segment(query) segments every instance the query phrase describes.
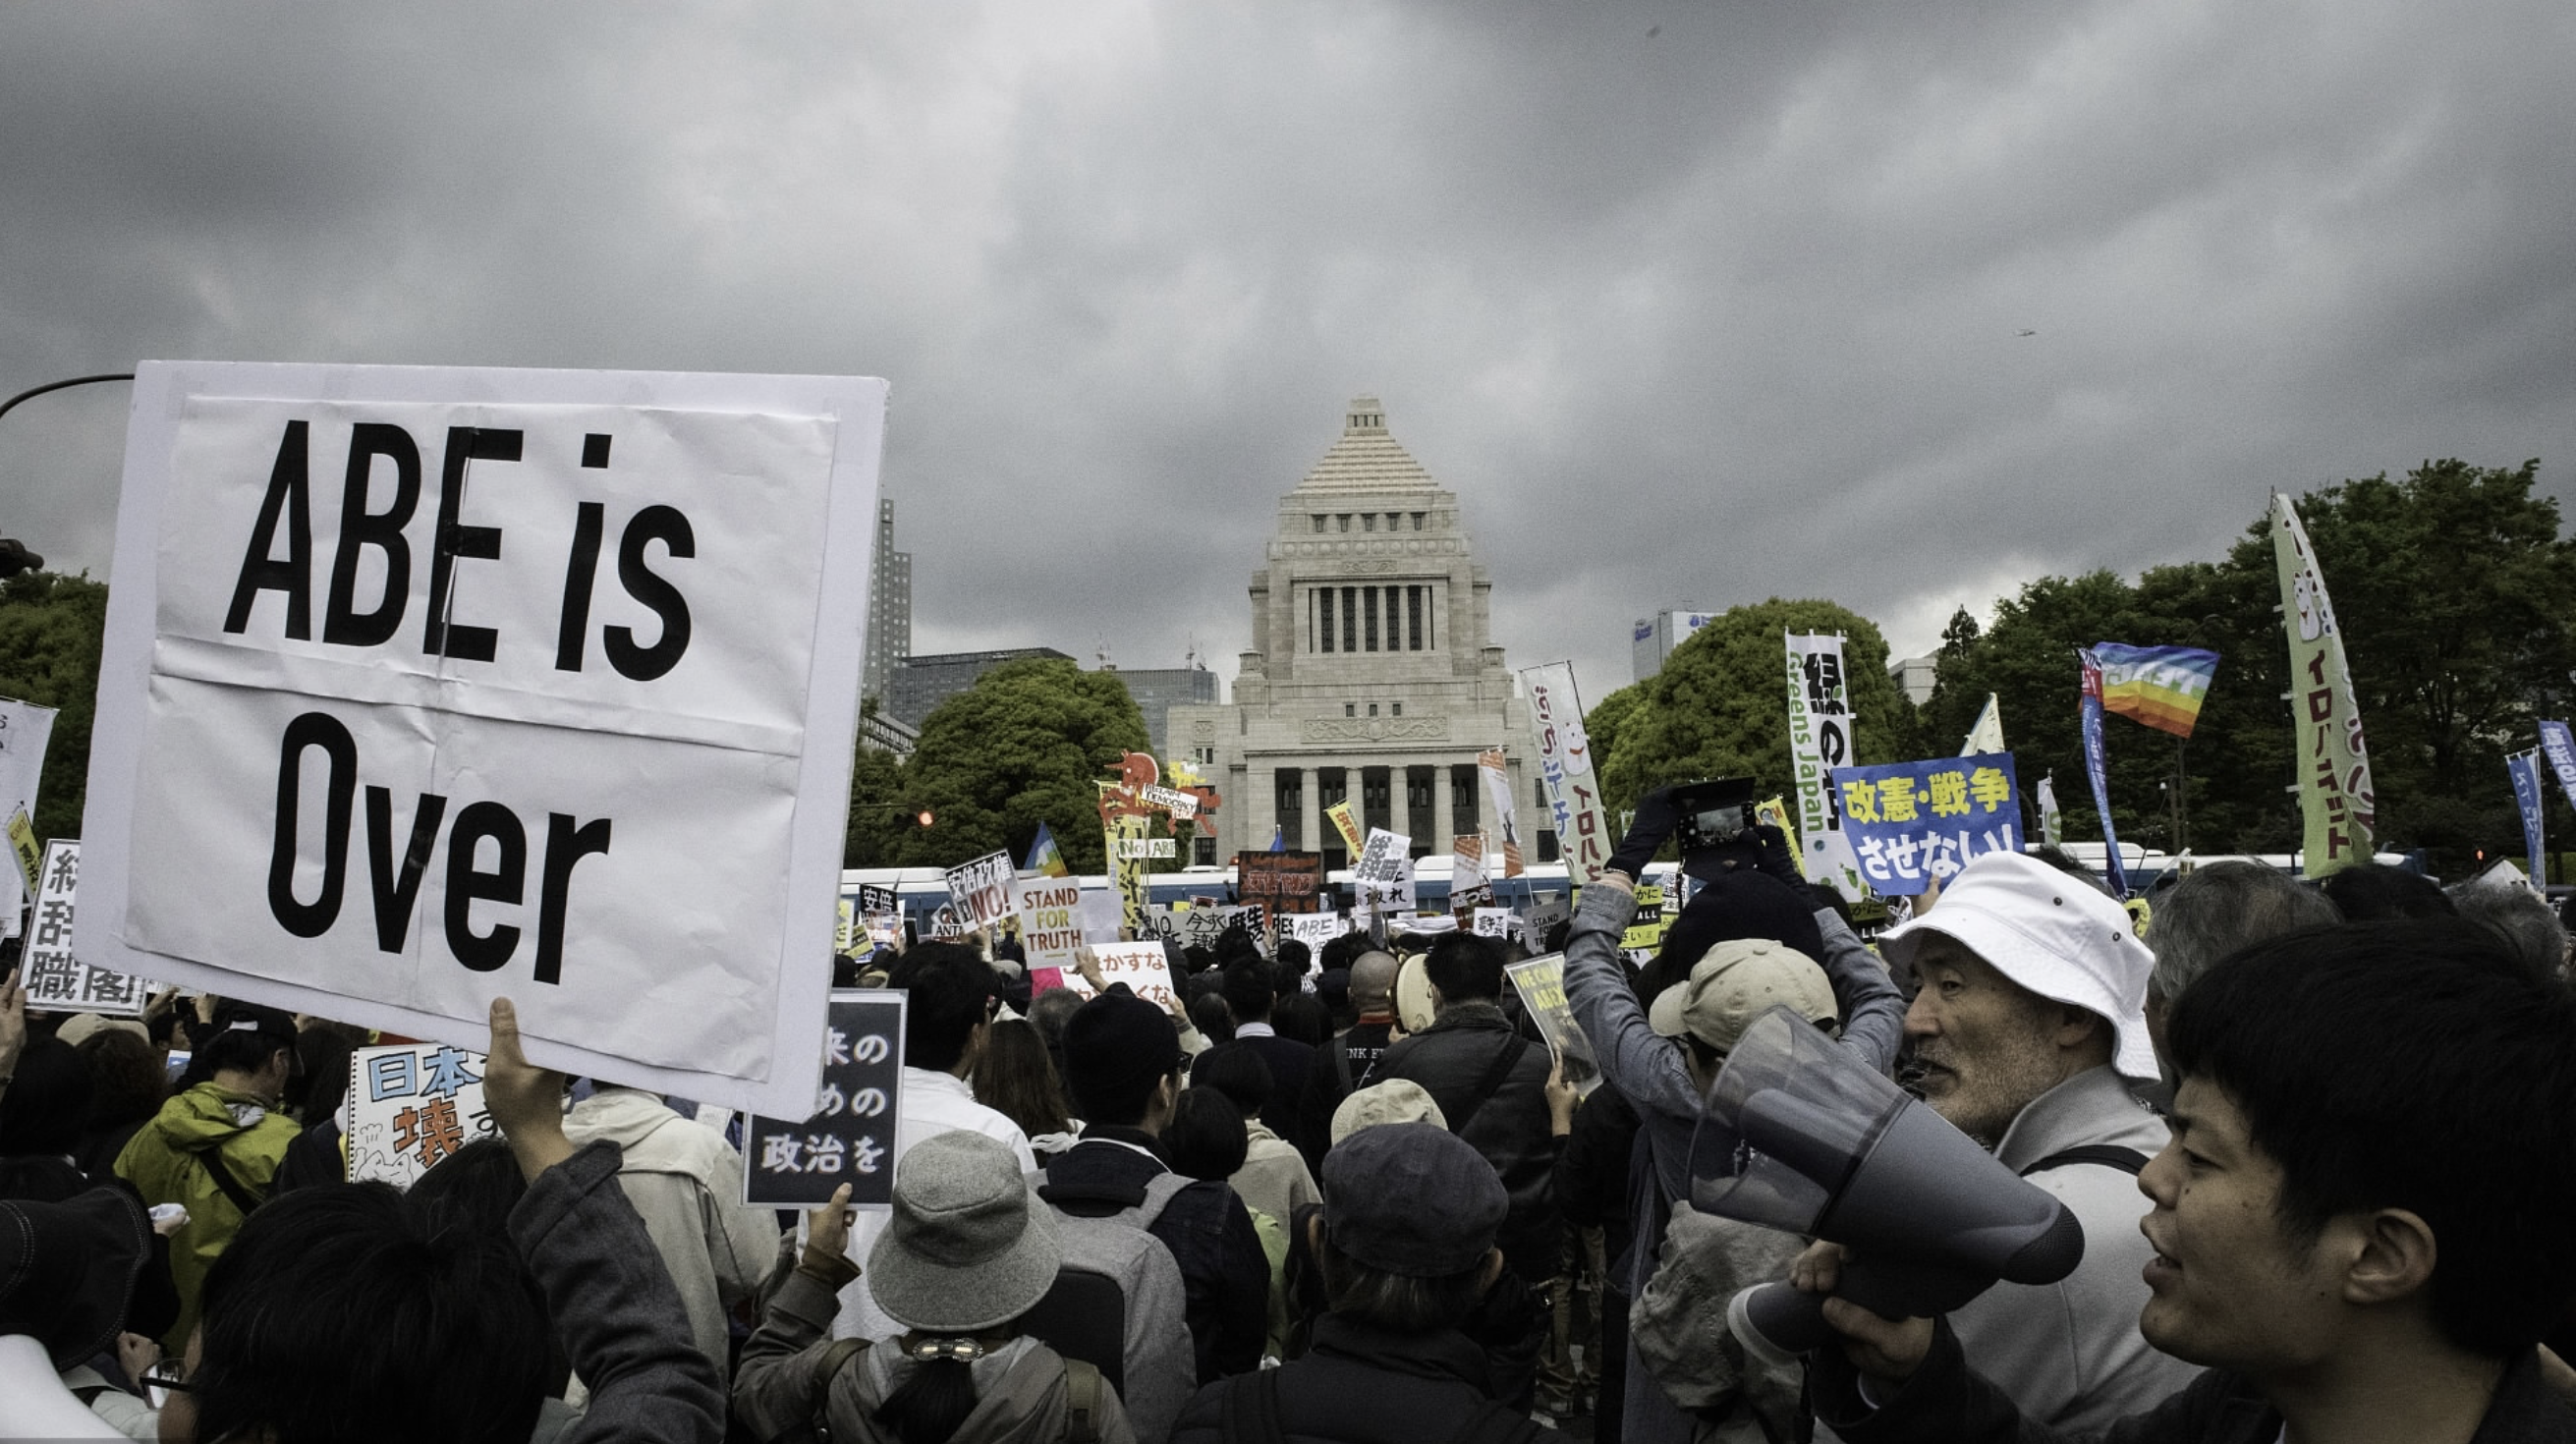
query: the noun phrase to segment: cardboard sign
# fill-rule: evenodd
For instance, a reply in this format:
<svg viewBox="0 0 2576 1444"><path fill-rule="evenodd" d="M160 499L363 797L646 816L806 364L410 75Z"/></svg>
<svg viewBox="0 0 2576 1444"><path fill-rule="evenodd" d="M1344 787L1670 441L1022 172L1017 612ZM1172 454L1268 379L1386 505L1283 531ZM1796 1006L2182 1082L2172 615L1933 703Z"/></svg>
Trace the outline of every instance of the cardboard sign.
<svg viewBox="0 0 2576 1444"><path fill-rule="evenodd" d="M1093 950L1102 987L1124 981L1136 997L1168 1007L1173 997L1170 981L1170 971L1164 950L1159 942L1136 942L1101 945Z"/></svg>
<svg viewBox="0 0 2576 1444"><path fill-rule="evenodd" d="M107 1015L140 1015L147 1001L143 979L89 966L76 958L74 936L80 843L73 839L56 839L46 844L40 868L31 925L25 941L22 977L27 1007L66 1012L92 1012Z"/></svg>
<svg viewBox="0 0 2576 1444"><path fill-rule="evenodd" d="M1324 871L1322 853L1297 851L1259 852L1247 851L1236 854L1237 896L1247 903L1260 902L1274 914L1312 913L1321 909Z"/></svg>
<svg viewBox="0 0 2576 1444"><path fill-rule="evenodd" d="M1563 986L1563 956L1555 954L1513 965L1505 969L1527 1010L1554 1054L1564 1080L1586 1096L1602 1081L1597 1056L1577 1022Z"/></svg>
<svg viewBox="0 0 2576 1444"><path fill-rule="evenodd" d="M821 1080L810 1117L795 1121L753 1114L745 1124L746 1204L764 1206L811 1207L828 1202L840 1183L852 1184L852 1207L890 1210L901 1090L906 994L901 990L848 989L831 991L821 1057Z"/></svg>
<svg viewBox="0 0 2576 1444"><path fill-rule="evenodd" d="M2009 752L1836 770L1831 775L1842 818L1842 830L1851 842L1866 880L1875 891L1889 895L1920 895L1934 879L1946 879L1974 857L1993 851L2019 851L2024 840L2013 761Z"/></svg>
<svg viewBox="0 0 2576 1444"><path fill-rule="evenodd" d="M89 961L291 1010L461 1043L483 1040L490 999L511 995L536 1064L739 1107L801 1108L814 1092L810 1002L827 988L870 577L884 384L836 378L145 362L135 384L84 827Z"/></svg>
<svg viewBox="0 0 2576 1444"><path fill-rule="evenodd" d="M967 930L988 927L1013 914L1015 871L1008 851L998 851L946 871L945 879L958 920Z"/></svg>
<svg viewBox="0 0 2576 1444"><path fill-rule="evenodd" d="M1084 940L1079 912L1082 896L1079 878L1035 876L1015 880L1015 909L1020 921L1020 936L1028 967L1071 968L1075 953Z"/></svg>
<svg viewBox="0 0 2576 1444"><path fill-rule="evenodd" d="M348 1176L352 1182L381 1181L406 1189L430 1168L471 1141L500 1136L484 1102L484 1056L443 1044L426 1043L363 1048L351 1053L349 1086L342 1121L347 1148Z"/></svg>

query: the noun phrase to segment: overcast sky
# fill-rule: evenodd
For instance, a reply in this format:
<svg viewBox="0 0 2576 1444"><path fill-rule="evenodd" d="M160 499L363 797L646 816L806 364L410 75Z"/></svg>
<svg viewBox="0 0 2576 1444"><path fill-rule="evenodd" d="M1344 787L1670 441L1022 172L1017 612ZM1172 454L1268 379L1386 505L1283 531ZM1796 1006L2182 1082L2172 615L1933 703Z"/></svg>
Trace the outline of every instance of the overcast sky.
<svg viewBox="0 0 2576 1444"><path fill-rule="evenodd" d="M885 478L914 567L914 650L1030 645L1167 667L1195 643L1229 679L1250 632L1245 587L1284 493L1334 440L1349 396L1379 395L1395 436L1454 491L1495 584L1494 631L1516 667L1571 656L1591 697L1629 681L1628 625L1659 605L1827 596L1878 620L1900 653L1929 649L1954 604L1980 611L2033 575L2211 557L2261 511L2265 497L2453 455L2491 466L2541 457L2544 488L2566 501L2576 435L2576 7L2563 0L2044 3L1276 4L226 5L15 0L0 11L0 391L161 358L855 373L892 381ZM0 527L68 569L107 572L127 399L120 385L37 399L0 421Z"/></svg>

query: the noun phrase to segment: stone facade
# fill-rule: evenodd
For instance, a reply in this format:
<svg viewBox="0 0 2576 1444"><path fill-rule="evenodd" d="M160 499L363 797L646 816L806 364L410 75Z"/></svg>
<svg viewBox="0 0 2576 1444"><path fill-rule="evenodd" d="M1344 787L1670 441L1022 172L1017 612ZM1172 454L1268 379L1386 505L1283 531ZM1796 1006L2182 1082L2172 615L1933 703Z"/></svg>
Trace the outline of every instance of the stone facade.
<svg viewBox="0 0 2576 1444"><path fill-rule="evenodd" d="M1541 816L1522 768L1530 727L1503 649L1489 637L1490 583L1461 525L1458 502L1388 435L1380 403L1365 396L1350 402L1341 439L1279 504L1277 527L1250 585L1253 645L1242 654L1229 705L1173 705L1168 714L1169 747L1178 755L1213 759L1199 769L1225 798L1217 837L1199 860L1224 863L1238 850L1266 848L1278 828L1290 847L1325 852L1330 866L1346 866L1345 847L1322 810L1347 796L1362 824L1410 835L1416 855L1448 852L1457 831L1475 832L1485 806L1474 763L1478 751L1504 748L1525 836Z"/></svg>

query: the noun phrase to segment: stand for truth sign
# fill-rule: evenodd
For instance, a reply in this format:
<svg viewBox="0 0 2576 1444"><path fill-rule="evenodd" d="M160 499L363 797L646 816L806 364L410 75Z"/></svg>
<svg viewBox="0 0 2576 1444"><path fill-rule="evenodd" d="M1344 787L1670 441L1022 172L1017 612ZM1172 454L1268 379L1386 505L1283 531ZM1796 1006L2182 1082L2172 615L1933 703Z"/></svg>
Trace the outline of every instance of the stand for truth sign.
<svg viewBox="0 0 2576 1444"><path fill-rule="evenodd" d="M145 363L135 389L84 825L82 951L92 964L477 1049L492 996L515 998L531 1058L541 1064L770 1114L803 1116L815 1097L814 1002L825 995L863 637L885 384L844 378Z"/></svg>

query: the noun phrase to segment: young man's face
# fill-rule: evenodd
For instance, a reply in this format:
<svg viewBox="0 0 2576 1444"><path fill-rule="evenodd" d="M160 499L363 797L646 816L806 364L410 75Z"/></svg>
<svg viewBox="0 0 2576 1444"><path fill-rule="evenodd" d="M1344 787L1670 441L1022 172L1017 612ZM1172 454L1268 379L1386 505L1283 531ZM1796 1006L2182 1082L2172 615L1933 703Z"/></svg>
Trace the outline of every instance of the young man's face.
<svg viewBox="0 0 2576 1444"><path fill-rule="evenodd" d="M1915 952L1915 968L1922 985L1904 1020L1904 1032L1924 1073L1921 1085L1925 1101L1947 1121L1992 1148L2027 1104L2064 1080L2065 1067L2053 1038L2057 1019L2044 1001L2015 984L1964 945L1945 935L1930 932Z"/></svg>
<svg viewBox="0 0 2576 1444"><path fill-rule="evenodd" d="M2275 1376L2315 1361L2329 1352L2345 1306L2329 1260L2331 1251L2294 1235L2277 1214L2283 1179L2279 1166L2252 1145L2245 1120L2223 1090L2204 1080L2186 1076L2177 1092L2168 1144L2140 1175L2140 1187L2155 1204L2140 1226L2158 1255L2142 1271L2152 1295L2140 1317L2140 1331L2151 1345L2188 1362Z"/></svg>

